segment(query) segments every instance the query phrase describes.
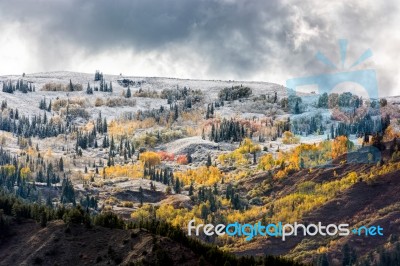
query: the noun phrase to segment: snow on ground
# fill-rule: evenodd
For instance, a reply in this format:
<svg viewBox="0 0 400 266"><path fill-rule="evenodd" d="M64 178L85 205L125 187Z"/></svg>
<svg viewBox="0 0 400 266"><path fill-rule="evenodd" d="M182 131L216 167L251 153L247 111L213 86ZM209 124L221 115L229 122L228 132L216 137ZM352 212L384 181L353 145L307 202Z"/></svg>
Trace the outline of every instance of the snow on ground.
<svg viewBox="0 0 400 266"><path fill-rule="evenodd" d="M183 154L192 153L196 150L202 148L209 149L217 149L219 145L216 143L208 140L204 140L200 137L195 136L197 137L192 137L180 139L170 142L166 144L161 148L164 148L168 152L176 154Z"/></svg>
<svg viewBox="0 0 400 266"><path fill-rule="evenodd" d="M23 77L19 75L12 75L0 76L0 82L11 80L15 83L18 79L22 79L35 85L36 92L25 94L17 91L13 94L5 93L0 90L0 100L7 100L8 106L14 108L18 108L21 114L30 115L44 113L39 108L39 102L45 97L47 102L61 98L65 99L69 98L80 97L88 99L86 109L92 116L96 117L100 110L105 117L112 119L120 117L125 112L134 112L140 109L145 110L145 109L158 108L162 105L167 106L167 100L133 97L136 101L136 106L132 107L125 107L113 108L104 106L98 107L93 106L96 98L106 99L112 97L121 96L125 88L119 85L117 81L125 78L130 80L142 82L141 88L145 91L147 90L160 92L165 89L183 88L184 87L203 91L207 101L216 100L219 92L222 88L240 85L251 87L254 95L267 94L272 94L276 90L280 96L286 93L286 89L283 86L271 83L263 82L230 81L212 80L195 80L168 78L150 77L142 77L111 75L104 74L104 78L107 83L112 82L113 86L113 93L95 91L90 97L86 93L86 89L88 82L92 87L98 86L99 82L94 81L94 74L59 71L55 72L28 74ZM40 91L44 84L52 82L54 83L69 84L70 80L74 83L82 84L84 91L76 92L56 92ZM131 87L132 93L140 89L138 87Z"/></svg>

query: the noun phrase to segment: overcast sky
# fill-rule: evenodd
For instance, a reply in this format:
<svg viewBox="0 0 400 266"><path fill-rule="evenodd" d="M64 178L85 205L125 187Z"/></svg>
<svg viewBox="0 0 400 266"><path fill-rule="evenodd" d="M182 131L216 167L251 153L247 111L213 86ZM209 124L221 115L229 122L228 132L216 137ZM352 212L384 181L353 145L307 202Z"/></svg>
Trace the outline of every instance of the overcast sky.
<svg viewBox="0 0 400 266"><path fill-rule="evenodd" d="M214 1L190 0L127 0L115 1L107 0L85 1L80 0L44 1L0 0L0 74L16 74L63 70L93 73L97 69L109 74L119 74L141 76L161 76L198 79L253 80L267 81L285 84L286 79L323 73L332 73L331 69L315 59L315 54L319 51L327 55L334 64L340 65L338 39L347 39L349 44L344 72L369 47L373 52L373 57L353 69L376 68L381 96L400 94L399 68L397 60L400 56L400 12L397 0L383 1L366 0L348 1L317 0L313 1L227 0Z"/></svg>

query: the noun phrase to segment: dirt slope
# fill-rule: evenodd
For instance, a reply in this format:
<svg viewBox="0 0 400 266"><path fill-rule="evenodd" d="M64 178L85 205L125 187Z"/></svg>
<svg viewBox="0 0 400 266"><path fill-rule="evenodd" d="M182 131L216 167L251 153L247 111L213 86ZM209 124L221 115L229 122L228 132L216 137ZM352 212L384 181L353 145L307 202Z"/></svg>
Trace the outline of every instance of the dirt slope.
<svg viewBox="0 0 400 266"><path fill-rule="evenodd" d="M1 240L0 249L0 265L105 265L133 265L133 263L141 261L145 265L154 265L158 262L171 263L182 265L198 265L199 256L180 244L175 242L168 238L154 235L142 229L127 230L111 229L99 227L88 229L81 225L76 225L68 227L61 221L52 221L44 229L33 221L28 220L19 224L13 223L11 227L11 236Z"/></svg>

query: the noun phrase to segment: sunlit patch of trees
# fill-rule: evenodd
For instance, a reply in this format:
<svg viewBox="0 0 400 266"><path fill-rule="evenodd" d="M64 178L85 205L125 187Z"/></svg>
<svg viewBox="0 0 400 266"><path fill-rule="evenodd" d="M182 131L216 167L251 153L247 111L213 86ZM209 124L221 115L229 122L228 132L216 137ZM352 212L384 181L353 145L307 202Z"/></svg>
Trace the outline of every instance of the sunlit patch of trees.
<svg viewBox="0 0 400 266"><path fill-rule="evenodd" d="M265 171L272 170L276 170L275 177L279 179L302 169L316 167L326 164L339 156L352 150L355 145L345 136L340 136L331 141L327 140L317 144L301 144L286 152L282 151L274 158L271 154L266 154L260 157L258 165L258 169L261 169Z"/></svg>
<svg viewBox="0 0 400 266"><path fill-rule="evenodd" d="M335 138L332 143L332 157L333 159L338 157L339 156L352 150L354 146L354 144L345 136L339 136Z"/></svg>
<svg viewBox="0 0 400 266"><path fill-rule="evenodd" d="M143 177L144 167L143 163L137 163L133 164L117 165L105 167L104 170L105 178L127 177L134 178L141 178Z"/></svg>
<svg viewBox="0 0 400 266"><path fill-rule="evenodd" d="M176 171L174 174L175 177L179 178L179 180L184 183L182 184L189 185L193 182L197 184L205 185L210 186L216 183L220 182L223 177L223 173L216 167L212 166L208 167L206 166L202 166L195 169L189 169L185 171Z"/></svg>
<svg viewBox="0 0 400 266"><path fill-rule="evenodd" d="M299 143L299 137L296 137L293 133L289 131L285 131L283 134L282 139L282 143L285 144L295 144Z"/></svg>
<svg viewBox="0 0 400 266"><path fill-rule="evenodd" d="M145 165L143 166L149 169L152 168L161 163L161 157L158 153L149 151L145 151L147 152L140 153L139 160Z"/></svg>
<svg viewBox="0 0 400 266"><path fill-rule="evenodd" d="M239 147L232 152L228 153L222 154L218 157L218 159L222 164L235 165L239 166L248 164L252 162L255 164L257 159L257 153L261 151L261 147L257 144L253 143L250 138L245 138L241 143Z"/></svg>
<svg viewBox="0 0 400 266"><path fill-rule="evenodd" d="M112 120L108 125L108 130L109 134L114 136L117 138L123 136L135 135L136 130L150 128L156 125L155 119L151 118L147 119L141 121L139 120Z"/></svg>
<svg viewBox="0 0 400 266"><path fill-rule="evenodd" d="M273 210L268 218L272 221L279 221L292 222L300 220L304 214L320 206L329 200L336 196L336 194L349 188L358 181L358 174L355 172L350 172L344 177L340 179L320 184L304 184L299 186L298 191L278 199L271 203Z"/></svg>

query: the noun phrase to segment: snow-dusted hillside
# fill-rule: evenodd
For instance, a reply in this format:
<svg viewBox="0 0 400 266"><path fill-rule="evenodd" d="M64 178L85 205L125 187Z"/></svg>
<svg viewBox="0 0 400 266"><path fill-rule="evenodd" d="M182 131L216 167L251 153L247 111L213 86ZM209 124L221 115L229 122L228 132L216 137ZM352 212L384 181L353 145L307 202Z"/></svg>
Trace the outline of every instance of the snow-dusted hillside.
<svg viewBox="0 0 400 266"><path fill-rule="evenodd" d="M86 87L88 83L92 86L97 86L99 82L94 81L94 73L79 73L73 72L60 71L54 72L27 74L23 77L20 75L14 75L0 76L0 82L9 81L16 82L19 78L36 86L36 93L26 93L16 92L13 94L5 93L0 90L0 100L7 100L8 106L12 108L16 108L24 114L37 114L42 111L38 108L40 100L44 98L47 100L54 100L58 98L64 98L85 97L87 102L86 109L94 118L101 110L103 115L112 119L117 117L126 111L136 111L139 109L145 109L158 108L162 105L167 105L166 100L146 98L137 98L137 104L133 107L124 107L112 108L104 106L100 107L95 107L94 102L96 98L107 98L122 95L124 88L118 84L118 80L126 79L142 82L141 86L131 87L132 92L139 90L139 89L160 92L164 89L170 89L187 87L196 90L202 90L208 102L217 98L220 90L226 87L241 85L251 87L254 95L271 94L276 90L279 95L283 95L287 92L283 86L271 83L263 82L230 81L212 80L195 80L157 77L142 77L111 75L104 74L105 81L109 83L111 81L113 85L113 93L95 92L90 98L86 93ZM84 91L76 92L55 92L41 91L44 84L52 82L55 83L69 84L70 80L74 83L82 84Z"/></svg>

